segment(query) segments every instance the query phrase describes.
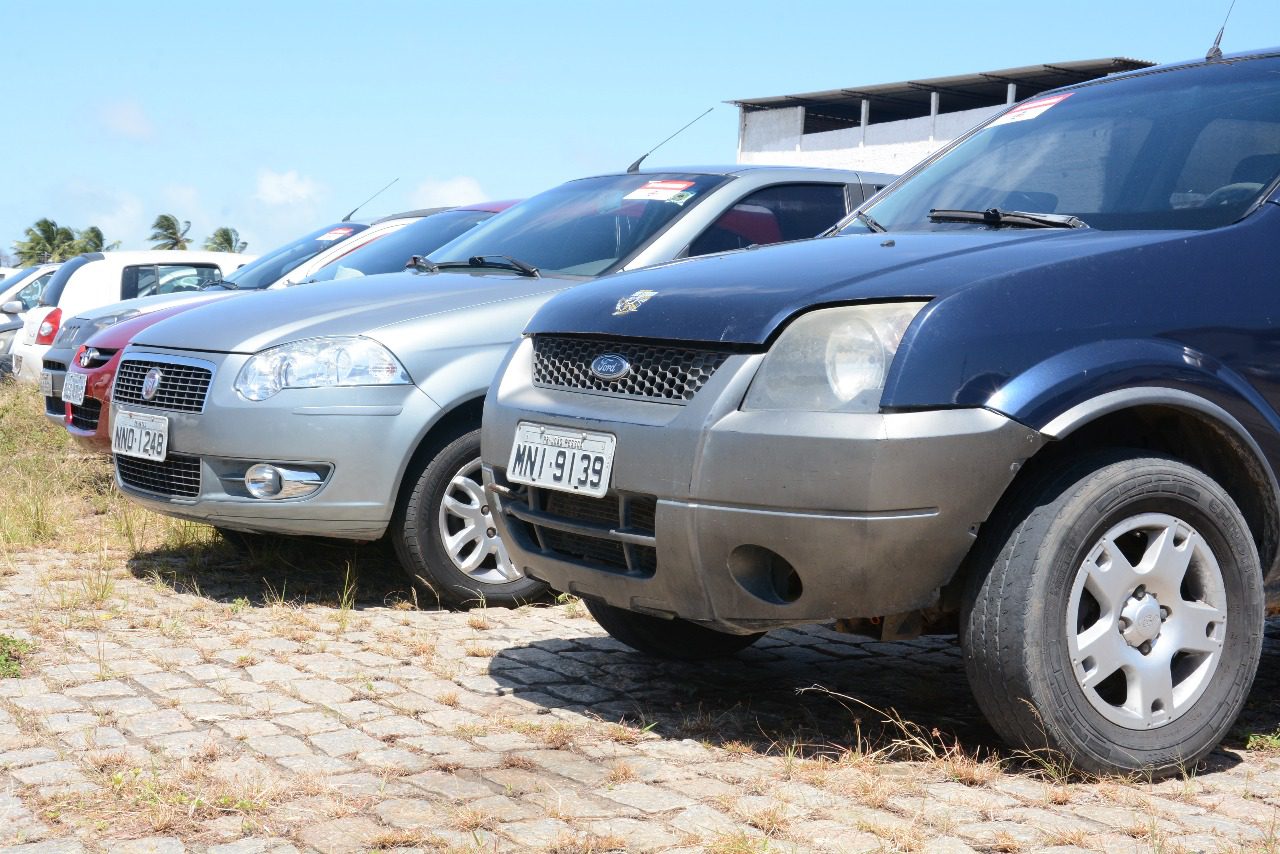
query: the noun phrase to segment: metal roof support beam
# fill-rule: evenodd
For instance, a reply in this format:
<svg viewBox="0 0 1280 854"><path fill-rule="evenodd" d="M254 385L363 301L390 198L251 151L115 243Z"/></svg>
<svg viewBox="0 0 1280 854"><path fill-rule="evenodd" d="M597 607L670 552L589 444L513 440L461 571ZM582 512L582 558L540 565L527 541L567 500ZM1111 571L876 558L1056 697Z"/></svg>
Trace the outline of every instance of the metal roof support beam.
<svg viewBox="0 0 1280 854"><path fill-rule="evenodd" d="M860 138L859 147L865 146L866 140L866 133L869 122L870 100L863 98L860 103Z"/></svg>
<svg viewBox="0 0 1280 854"><path fill-rule="evenodd" d="M1009 82L1007 88L1006 105L1011 105L1015 103L1017 99L1017 83Z"/></svg>
<svg viewBox="0 0 1280 854"><path fill-rule="evenodd" d="M929 140L931 143L935 141L937 119L940 106L940 94L937 90L930 93L930 133Z"/></svg>

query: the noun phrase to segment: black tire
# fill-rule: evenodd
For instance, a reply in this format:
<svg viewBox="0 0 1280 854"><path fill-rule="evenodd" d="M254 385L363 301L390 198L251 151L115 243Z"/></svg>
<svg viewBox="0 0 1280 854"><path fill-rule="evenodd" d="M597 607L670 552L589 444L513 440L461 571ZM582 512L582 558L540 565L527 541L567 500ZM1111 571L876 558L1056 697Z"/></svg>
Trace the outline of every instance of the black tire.
<svg viewBox="0 0 1280 854"><path fill-rule="evenodd" d="M737 635L716 631L679 618L665 619L626 610L591 600L584 600L587 609L595 619L613 638L642 653L659 658L694 661L730 656L754 644L764 633Z"/></svg>
<svg viewBox="0 0 1280 854"><path fill-rule="evenodd" d="M991 724L1008 742L1032 752L1044 752L1086 774L1143 772L1158 777L1195 766L1225 735L1243 706L1259 662L1264 621L1264 592L1259 559L1245 519L1229 495L1204 473L1182 463L1136 449L1086 455L1020 483L982 533L967 586L960 632L972 693ZM1143 584L1131 590L1124 579L1143 578L1141 566L1156 567L1159 542L1168 540L1186 560L1186 568L1147 576L1170 590L1168 578L1179 578L1176 596L1163 592L1154 621L1147 613L1136 621L1155 638L1127 635L1136 622L1102 601L1123 602L1125 609L1140 608L1151 594ZM1135 681L1167 659L1171 686L1192 685L1171 709ZM1182 642L1205 644L1180 621L1208 620L1200 637L1210 637L1217 654L1180 652ZM1102 638L1107 647L1096 659L1085 653L1082 638ZM1141 524L1162 518L1177 522L1153 537ZM1116 578L1097 599L1088 585L1098 578ZM1194 684L1184 681L1197 662L1207 662ZM1218 623L1205 609L1219 610L1227 619ZM1201 580L1220 578L1216 586Z"/></svg>
<svg viewBox="0 0 1280 854"><path fill-rule="evenodd" d="M546 585L511 568L518 576L508 581L487 581L464 572L446 550L440 525L441 507L456 476L468 471L474 472L474 480L479 480L480 433L478 429L465 433L442 448L433 458L420 462L406 474L406 484L410 486L396 510L389 535L401 566L414 586L421 606L437 605L452 609L464 609L481 605L513 607L544 600L550 592ZM496 566L500 556L492 555L484 560L484 566Z"/></svg>

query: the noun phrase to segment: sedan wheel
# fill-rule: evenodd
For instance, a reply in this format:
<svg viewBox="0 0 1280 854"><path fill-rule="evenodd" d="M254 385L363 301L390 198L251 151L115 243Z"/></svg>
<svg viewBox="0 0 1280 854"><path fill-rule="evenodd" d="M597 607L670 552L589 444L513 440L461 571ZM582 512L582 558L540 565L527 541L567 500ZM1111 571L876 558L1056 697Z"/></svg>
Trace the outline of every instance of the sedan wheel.
<svg viewBox="0 0 1280 854"><path fill-rule="evenodd" d="M492 584L521 580L523 575L512 562L502 541L497 534L481 480L481 461L478 457L466 463L450 480L440 504L437 527L443 549L457 569L479 583Z"/></svg>

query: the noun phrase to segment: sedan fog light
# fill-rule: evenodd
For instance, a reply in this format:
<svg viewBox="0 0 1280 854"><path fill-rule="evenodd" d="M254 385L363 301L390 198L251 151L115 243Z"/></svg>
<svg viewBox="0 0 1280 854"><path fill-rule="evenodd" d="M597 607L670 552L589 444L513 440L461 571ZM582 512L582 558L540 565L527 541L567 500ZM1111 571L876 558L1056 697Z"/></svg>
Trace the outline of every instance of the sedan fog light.
<svg viewBox="0 0 1280 854"><path fill-rule="evenodd" d="M274 467L266 464L258 464L249 468L244 479L246 488L253 497L262 499L277 497L281 491L283 484L283 478L281 472Z"/></svg>

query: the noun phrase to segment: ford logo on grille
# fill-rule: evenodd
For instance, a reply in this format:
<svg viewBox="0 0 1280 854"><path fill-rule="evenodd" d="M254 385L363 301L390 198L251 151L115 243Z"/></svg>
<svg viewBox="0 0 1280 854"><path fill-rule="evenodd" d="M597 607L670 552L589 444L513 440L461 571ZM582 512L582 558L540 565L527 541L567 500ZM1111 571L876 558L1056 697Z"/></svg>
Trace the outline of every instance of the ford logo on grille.
<svg viewBox="0 0 1280 854"><path fill-rule="evenodd" d="M143 399L149 401L153 399L156 394L163 377L163 375L159 368L152 367L147 373L144 379L141 391L141 395Z"/></svg>
<svg viewBox="0 0 1280 854"><path fill-rule="evenodd" d="M596 357L591 363L590 368L592 374L602 380L613 381L623 378L631 372L631 365L627 359L617 354L607 353Z"/></svg>

